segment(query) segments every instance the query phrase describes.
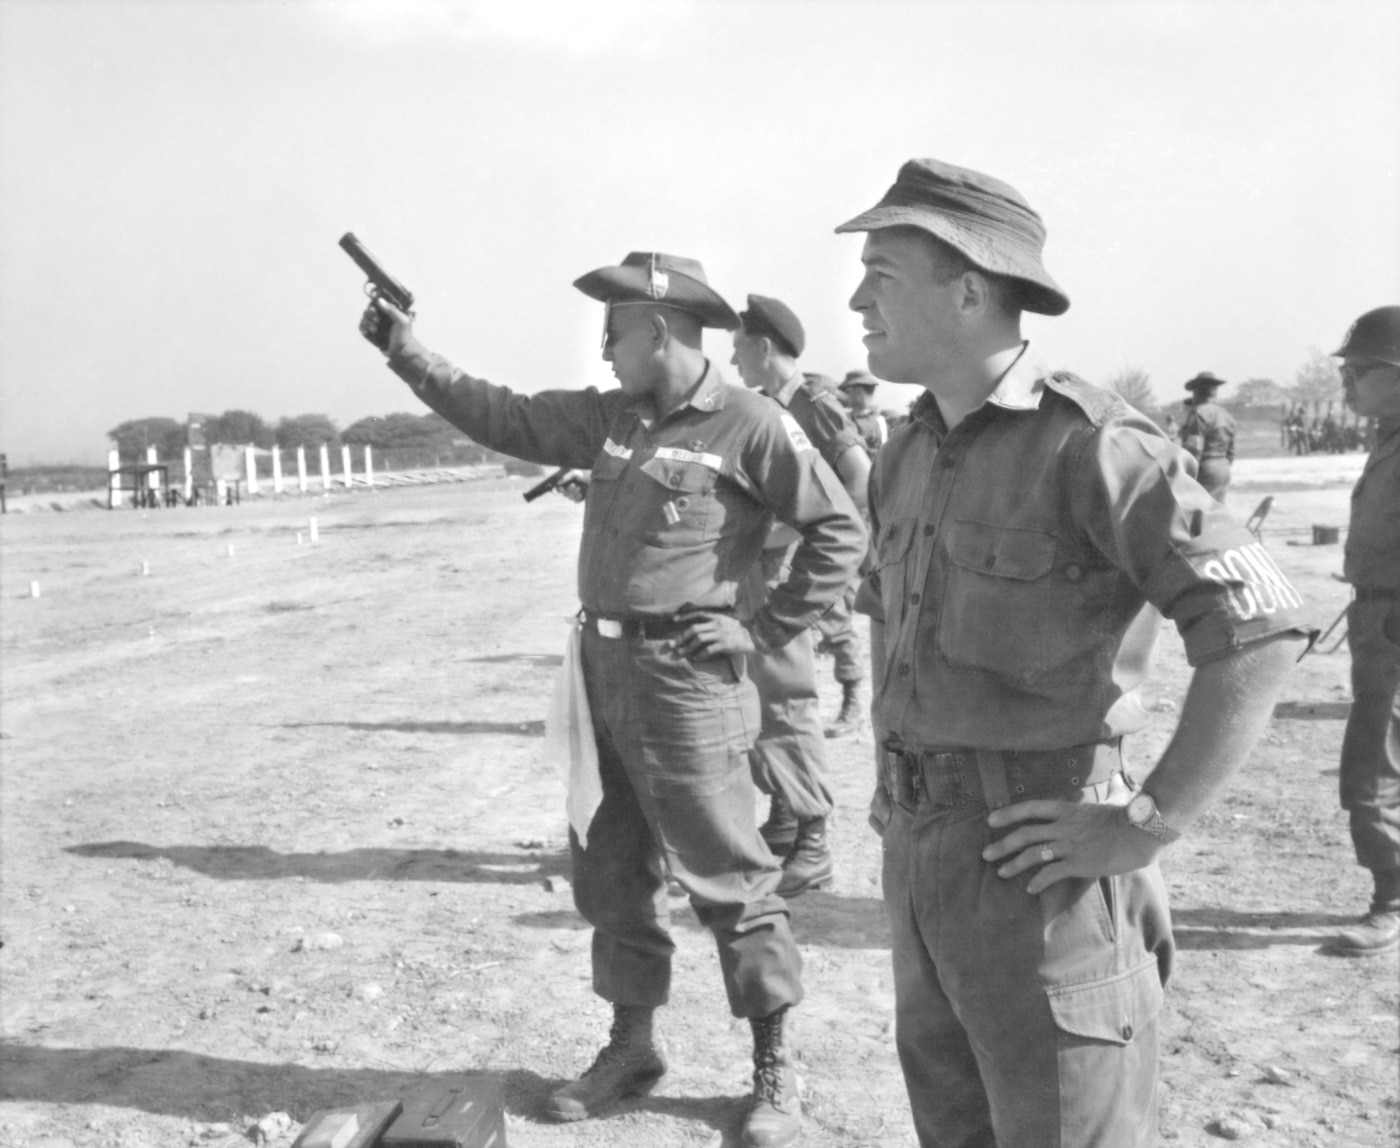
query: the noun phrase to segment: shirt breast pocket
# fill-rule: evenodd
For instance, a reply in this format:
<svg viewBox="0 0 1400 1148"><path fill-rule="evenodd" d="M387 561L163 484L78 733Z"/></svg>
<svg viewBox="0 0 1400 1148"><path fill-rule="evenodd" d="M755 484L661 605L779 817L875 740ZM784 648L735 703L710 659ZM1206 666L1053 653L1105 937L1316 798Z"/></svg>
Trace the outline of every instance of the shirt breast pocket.
<svg viewBox="0 0 1400 1148"><path fill-rule="evenodd" d="M886 623L895 623L909 599L911 588L908 583L912 576L909 567L913 539L918 526L917 519L906 518L893 520L878 533L873 550L872 564L867 576L878 589Z"/></svg>
<svg viewBox="0 0 1400 1148"><path fill-rule="evenodd" d="M1071 651L1059 649L1056 634L1063 624L1059 616L1068 603L1053 577L1057 547L1056 536L1047 532L957 520L948 543L948 572L938 631L939 648L949 662L1027 680L1066 659Z"/></svg>
<svg viewBox="0 0 1400 1148"><path fill-rule="evenodd" d="M641 464L639 469L648 479L639 495L642 504L637 507L639 532L648 543L661 546L681 546L698 544L710 540L715 518L713 507L716 477L713 471L701 464L654 457Z"/></svg>

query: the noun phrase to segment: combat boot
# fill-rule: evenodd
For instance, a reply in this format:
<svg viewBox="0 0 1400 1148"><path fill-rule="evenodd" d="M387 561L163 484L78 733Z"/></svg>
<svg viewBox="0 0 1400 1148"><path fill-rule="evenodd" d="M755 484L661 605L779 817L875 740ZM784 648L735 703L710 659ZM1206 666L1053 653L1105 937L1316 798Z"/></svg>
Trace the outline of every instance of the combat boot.
<svg viewBox="0 0 1400 1148"><path fill-rule="evenodd" d="M844 738L855 734L861 729L865 719L862 685L860 681L842 682L843 696L841 707L836 719L824 729L825 736L829 739Z"/></svg>
<svg viewBox="0 0 1400 1148"><path fill-rule="evenodd" d="M1334 937L1330 947L1332 952L1338 955L1359 957L1381 955L1400 950L1400 911L1380 911L1372 909L1353 927L1343 930Z"/></svg>
<svg viewBox="0 0 1400 1148"><path fill-rule="evenodd" d="M742 1148L785 1148L799 1138L801 1108L787 1025L787 1006L765 1017L750 1019L754 1042L753 1092L750 1110L745 1120L740 1141Z"/></svg>
<svg viewBox="0 0 1400 1148"><path fill-rule="evenodd" d="M811 889L821 889L831 884L834 876L834 863L827 839L825 817L798 821L796 838L783 866L783 877L777 889L778 894L786 898L795 897Z"/></svg>
<svg viewBox="0 0 1400 1148"><path fill-rule="evenodd" d="M798 819L779 793L774 793L771 798L769 817L759 828L759 832L772 853L780 859L785 858L792 849L798 832Z"/></svg>
<svg viewBox="0 0 1400 1148"><path fill-rule="evenodd" d="M643 1094L650 1091L668 1069L664 1049L653 1033L653 1008L615 1004L609 1043L601 1049L592 1065L581 1077L559 1089L550 1097L546 1110L550 1117L559 1121L576 1121L590 1117L623 1097Z"/></svg>

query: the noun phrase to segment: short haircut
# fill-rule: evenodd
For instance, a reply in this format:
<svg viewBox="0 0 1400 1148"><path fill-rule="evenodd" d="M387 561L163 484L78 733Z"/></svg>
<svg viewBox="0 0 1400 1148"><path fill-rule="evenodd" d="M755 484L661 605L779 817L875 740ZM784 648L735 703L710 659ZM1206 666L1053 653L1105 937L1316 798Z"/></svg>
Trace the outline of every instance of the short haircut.
<svg viewBox="0 0 1400 1148"><path fill-rule="evenodd" d="M923 235L933 256L935 283L946 284L968 272L976 272L988 282L993 303L1003 313L1014 316L1023 310L1021 290L1017 280L988 270L979 266L958 249L928 232L911 228Z"/></svg>

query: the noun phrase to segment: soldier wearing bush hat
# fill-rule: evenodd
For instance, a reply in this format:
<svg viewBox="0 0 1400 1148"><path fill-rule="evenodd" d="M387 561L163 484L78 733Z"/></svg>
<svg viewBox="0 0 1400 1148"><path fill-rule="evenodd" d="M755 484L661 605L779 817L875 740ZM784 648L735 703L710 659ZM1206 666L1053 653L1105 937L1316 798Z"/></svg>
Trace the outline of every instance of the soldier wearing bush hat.
<svg viewBox="0 0 1400 1148"><path fill-rule="evenodd" d="M589 1118L625 1095L648 1091L668 1069L653 1012L669 998L672 956L666 875L688 892L697 916L714 933L730 1011L749 1021L754 1041L754 1090L740 1141L749 1147L791 1144L801 1127L786 1014L802 997L799 956L779 888L782 870L757 831L752 780L733 763L748 752L758 702L741 656L754 649L777 650L805 633L812 620L839 598L867 548L859 513L798 429L766 398L726 382L702 349L704 327L734 328L739 322L696 260L638 251L578 279L578 289L607 305L602 355L618 379L618 389L551 390L525 396L468 375L417 342L408 316L376 298L360 327L419 398L480 443L512 456L561 468L591 468L579 561L580 624L573 637L596 742L598 804L572 791L569 810L575 905L593 927L593 990L614 1006L610 1039L588 1071L552 1094L546 1110L559 1121ZM740 576L755 564L775 516L798 535L789 574L743 624L734 613Z"/></svg>
<svg viewBox="0 0 1400 1148"><path fill-rule="evenodd" d="M1340 357L1345 401L1361 417L1377 421L1376 441L1353 493L1344 560L1344 575L1355 587L1347 618L1353 700L1344 735L1339 772L1341 804L1348 813L1356 861L1372 873L1373 893L1369 909L1356 925L1341 932L1331 944L1334 952L1352 957L1393 953L1400 945L1400 305L1369 310L1352 324L1335 356Z"/></svg>
<svg viewBox="0 0 1400 1148"><path fill-rule="evenodd" d="M856 369L848 372L839 388L848 396L852 421L861 435L868 453L872 458L888 439L890 427L886 418L878 409L875 402L875 394L879 381L867 371Z"/></svg>
<svg viewBox="0 0 1400 1148"><path fill-rule="evenodd" d="M1197 480L1219 501L1224 502L1230 480L1237 431L1234 419L1224 407L1214 401L1216 393L1226 382L1205 370L1186 382L1185 387L1193 396L1188 402L1190 409L1182 425L1179 436L1182 447L1198 461Z"/></svg>
<svg viewBox="0 0 1400 1148"><path fill-rule="evenodd" d="M871 618L879 772L870 818L883 837L883 887L891 929L899 1052L920 1144L1143 1148L1155 1142L1158 1018L1174 946L1156 854L1189 827L1245 756L1268 720L1281 679L1301 646L1301 598L1244 529L1189 475L1180 451L1118 396L1043 364L1020 330L1021 310L1061 315L1070 302L1042 264L1045 224L1021 195L1003 181L937 160L910 160L879 204L837 229L864 232L863 276L849 304L862 316L870 371L881 378L926 390L874 461L868 500L875 558L856 602ZM1148 721L1138 698L1158 623L1149 603L1179 627L1195 674L1174 740L1140 786L1124 772L1120 739Z"/></svg>

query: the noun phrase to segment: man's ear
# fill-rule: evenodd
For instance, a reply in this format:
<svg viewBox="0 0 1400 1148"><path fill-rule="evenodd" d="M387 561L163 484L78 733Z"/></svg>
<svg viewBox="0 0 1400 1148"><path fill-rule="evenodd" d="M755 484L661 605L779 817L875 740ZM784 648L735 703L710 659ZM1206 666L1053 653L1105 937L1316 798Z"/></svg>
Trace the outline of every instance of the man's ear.
<svg viewBox="0 0 1400 1148"><path fill-rule="evenodd" d="M653 311L650 316L653 345L658 349L664 347L670 336L669 331L669 326L666 319L661 313Z"/></svg>

